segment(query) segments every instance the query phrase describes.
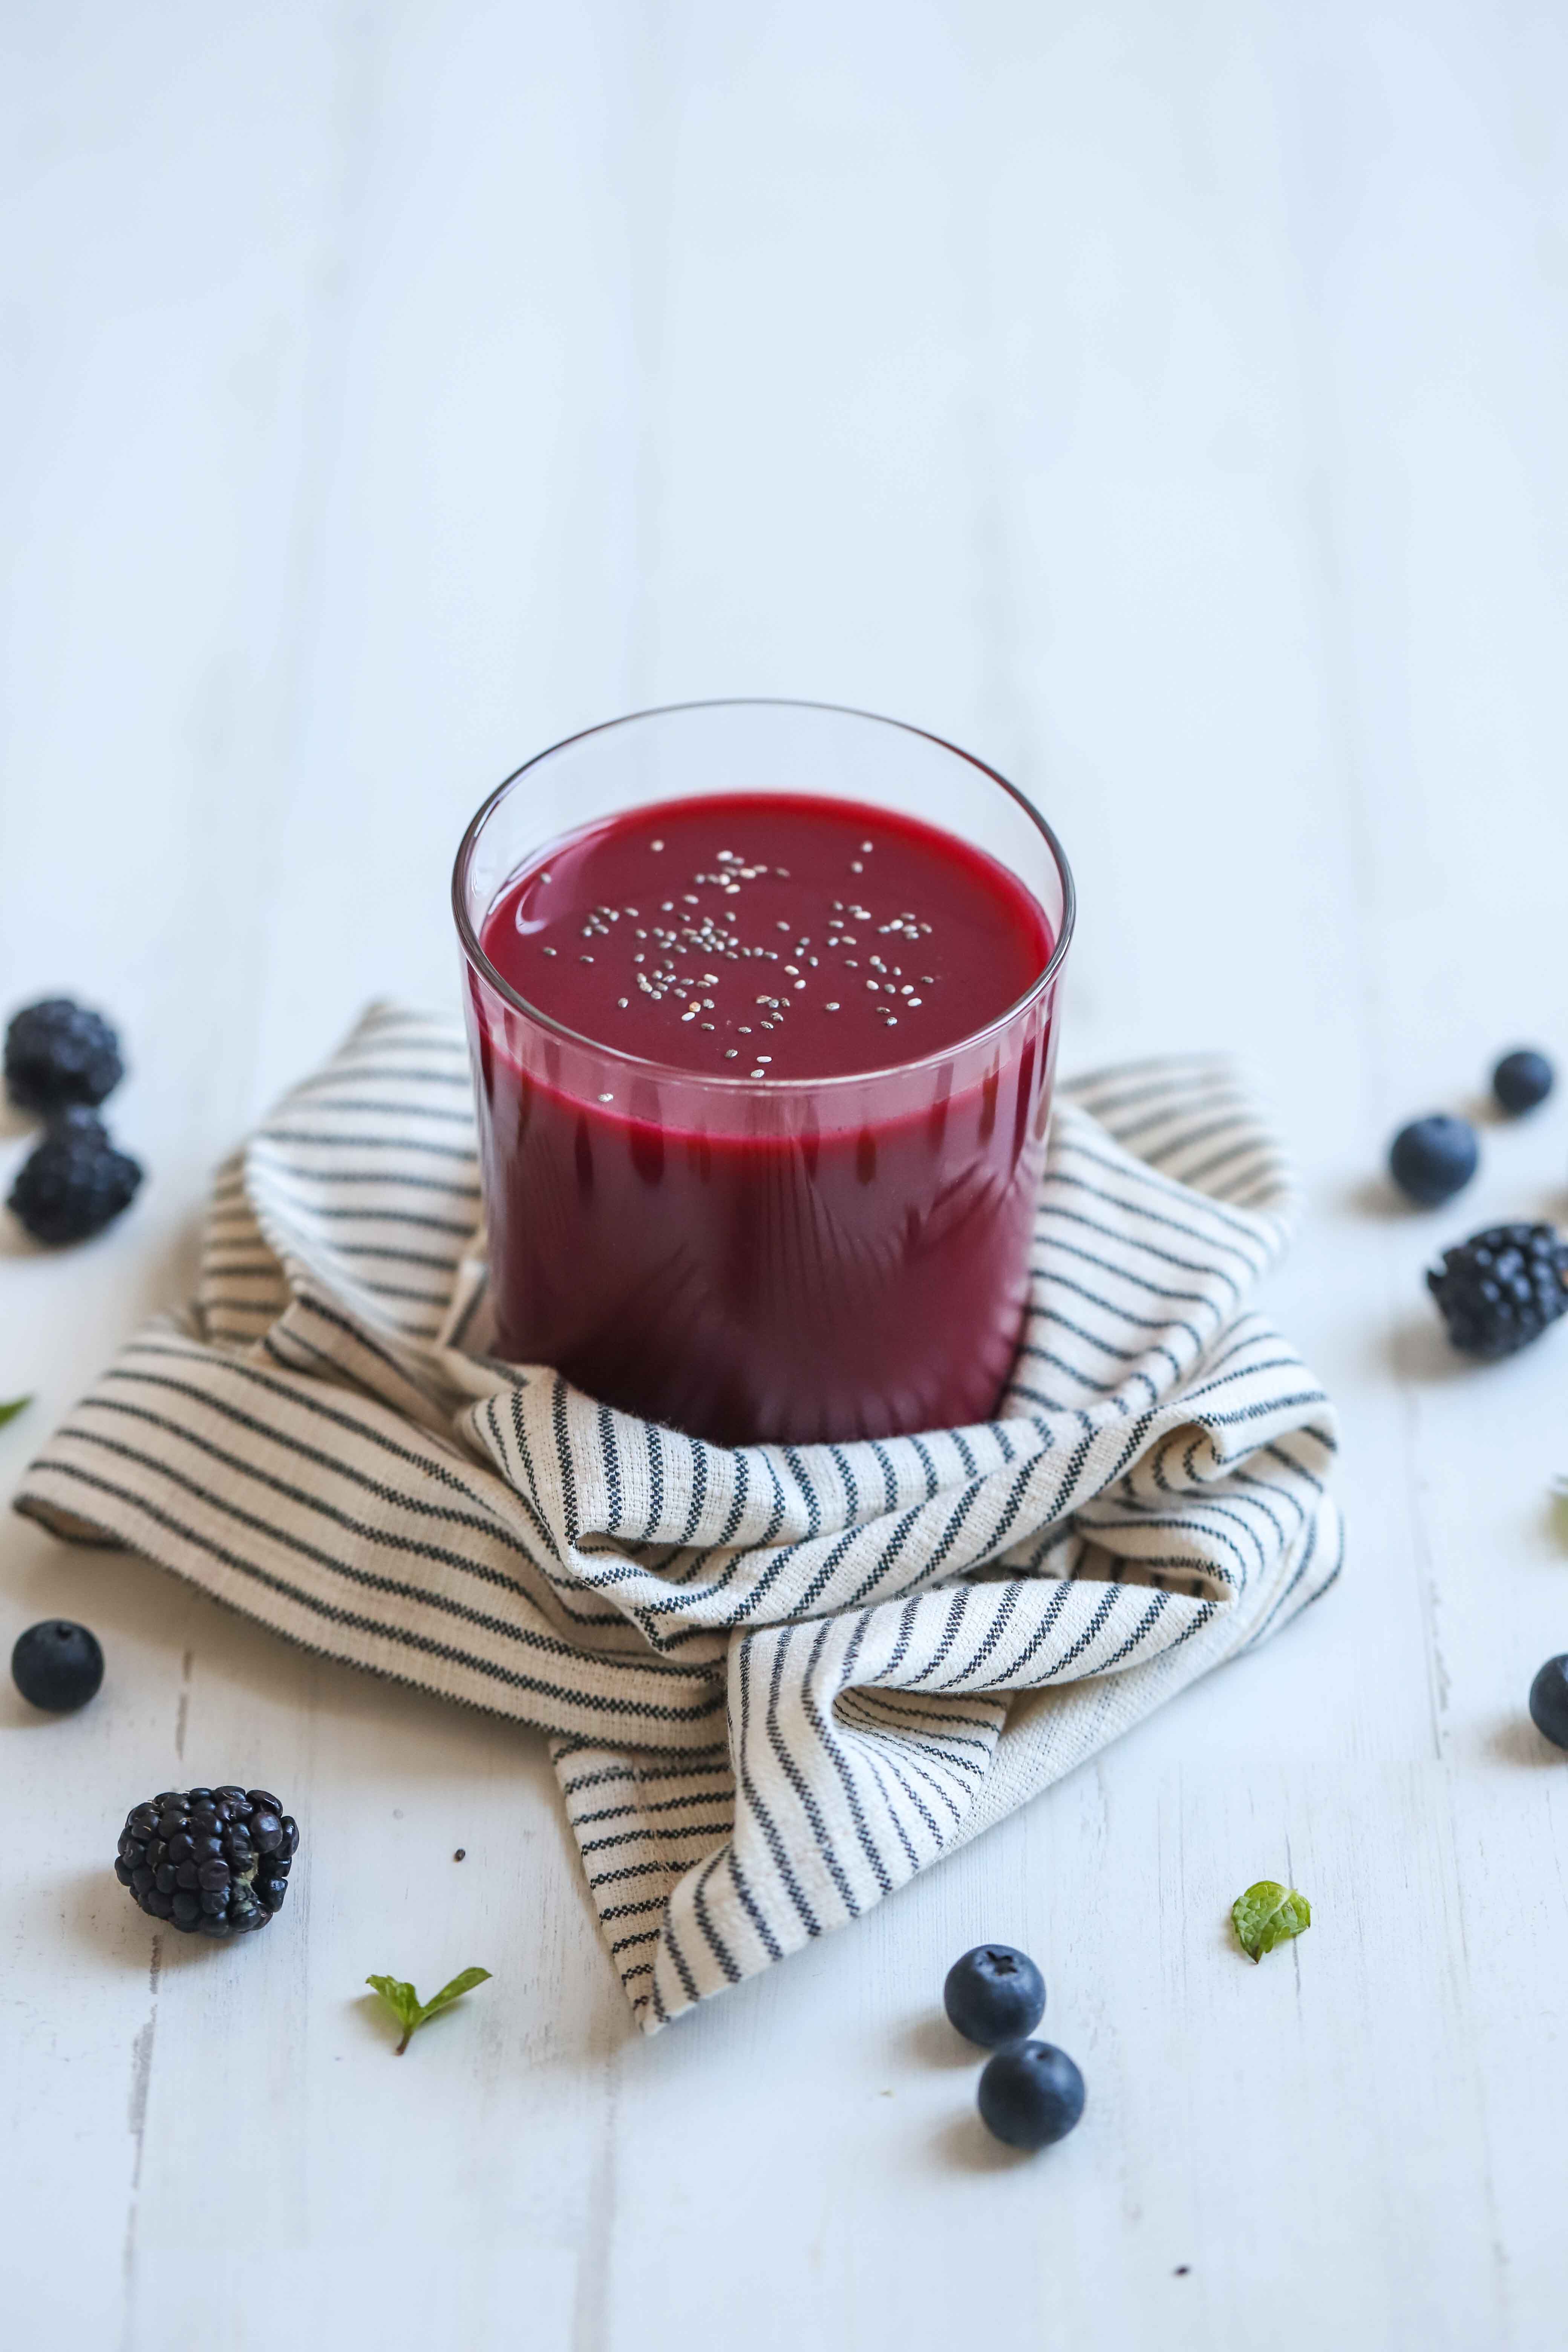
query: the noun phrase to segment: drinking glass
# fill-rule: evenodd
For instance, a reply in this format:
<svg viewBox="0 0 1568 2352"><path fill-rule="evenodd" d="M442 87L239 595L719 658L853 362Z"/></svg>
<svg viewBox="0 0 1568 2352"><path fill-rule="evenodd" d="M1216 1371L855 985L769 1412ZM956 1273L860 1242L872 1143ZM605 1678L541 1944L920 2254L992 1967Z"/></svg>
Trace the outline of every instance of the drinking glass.
<svg viewBox="0 0 1568 2352"><path fill-rule="evenodd" d="M464 834L452 882L475 1080L497 1352L507 1360L551 1364L596 1399L720 1444L874 1438L986 1419L1007 1380L1026 1309L1031 1233L1056 1066L1056 997L1074 922L1073 881L1053 830L1019 792L980 761L918 729L852 709L774 699L700 703L641 712L583 732L537 755L496 788ZM710 1076L660 1064L574 1033L509 986L482 948L485 919L516 877L563 835L653 803L737 793L821 795L942 826L1013 871L1042 908L1052 944L1037 979L997 1020L947 1050L849 1076L806 1078Z"/></svg>

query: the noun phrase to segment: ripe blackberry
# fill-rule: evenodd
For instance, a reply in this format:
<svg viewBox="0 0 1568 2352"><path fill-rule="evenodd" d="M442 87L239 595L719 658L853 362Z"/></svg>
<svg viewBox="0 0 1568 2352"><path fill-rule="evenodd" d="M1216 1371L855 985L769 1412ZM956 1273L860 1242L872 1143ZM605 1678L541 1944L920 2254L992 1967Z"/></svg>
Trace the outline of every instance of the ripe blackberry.
<svg viewBox="0 0 1568 2352"><path fill-rule="evenodd" d="M1552 1225L1518 1223L1488 1229L1444 1253L1439 1266L1428 1270L1426 1277L1454 1346L1466 1353L1491 1360L1506 1357L1537 1338L1568 1308L1568 1245Z"/></svg>
<svg viewBox="0 0 1568 2352"><path fill-rule="evenodd" d="M106 1098L124 1074L117 1034L101 1015L64 998L54 998L26 1007L14 1016L6 1031L4 1061L6 1091L16 1107L48 1113L72 1104L95 1108Z"/></svg>
<svg viewBox="0 0 1568 2352"><path fill-rule="evenodd" d="M281 1906L299 1840L298 1825L269 1791L228 1786L162 1793L131 1810L120 1840L115 1873L145 1913L185 1931L222 1937L258 1930Z"/></svg>
<svg viewBox="0 0 1568 2352"><path fill-rule="evenodd" d="M52 1119L43 1140L24 1162L10 1193L8 1205L29 1234L44 1244L58 1246L85 1239L103 1229L127 1208L143 1178L141 1164L114 1146L101 1120L89 1108L71 1106Z"/></svg>

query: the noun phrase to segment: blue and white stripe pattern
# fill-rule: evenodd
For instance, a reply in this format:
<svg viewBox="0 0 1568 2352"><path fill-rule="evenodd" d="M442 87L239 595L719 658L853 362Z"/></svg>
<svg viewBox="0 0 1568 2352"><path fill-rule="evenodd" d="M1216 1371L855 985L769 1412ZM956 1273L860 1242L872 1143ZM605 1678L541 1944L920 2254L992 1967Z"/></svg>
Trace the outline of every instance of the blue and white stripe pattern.
<svg viewBox="0 0 1568 2352"><path fill-rule="evenodd" d="M475 1138L463 1036L447 1022L386 1004L371 1009L332 1063L296 1089L218 1176L194 1306L142 1331L27 1472L16 1506L69 1537L125 1545L310 1648L545 1729L609 1955L647 2031L864 1910L1079 1762L1178 1689L1279 1627L1332 1580L1341 1561L1340 1521L1324 1483L1335 1444L1331 1406L1301 1360L1247 1301L1286 1235L1289 1178L1279 1147L1226 1066L1200 1057L1124 1066L1061 1089L1039 1205L1031 1311L1010 1390L995 1422L890 1442L721 1450L606 1409L547 1370L488 1359Z"/></svg>

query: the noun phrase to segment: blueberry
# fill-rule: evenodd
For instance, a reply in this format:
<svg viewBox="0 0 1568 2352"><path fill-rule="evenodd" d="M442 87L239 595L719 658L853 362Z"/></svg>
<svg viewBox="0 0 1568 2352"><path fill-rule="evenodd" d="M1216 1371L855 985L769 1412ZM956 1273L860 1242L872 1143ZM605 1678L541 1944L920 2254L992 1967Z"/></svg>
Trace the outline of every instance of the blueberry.
<svg viewBox="0 0 1568 2352"><path fill-rule="evenodd" d="M36 1624L18 1637L12 1653L11 1669L15 1684L24 1698L39 1709L54 1712L74 1711L94 1697L103 1679L104 1659L99 1641L87 1628L57 1619Z"/></svg>
<svg viewBox="0 0 1568 2352"><path fill-rule="evenodd" d="M1516 1117L1534 1108L1550 1096L1554 1081L1554 1069L1550 1060L1536 1049L1519 1048L1510 1051L1499 1060L1492 1073L1492 1089L1499 1105L1507 1113Z"/></svg>
<svg viewBox="0 0 1568 2352"><path fill-rule="evenodd" d="M1046 2006L1046 1988L1037 1965L1022 1951L1002 1945L982 1945L965 1953L949 1970L943 1988L943 2002L949 2020L962 2035L981 2046L993 2049L1024 2039L1037 2024Z"/></svg>
<svg viewBox="0 0 1568 2352"><path fill-rule="evenodd" d="M981 2073L977 2103L983 2121L994 2137L1012 2147L1034 2150L1064 2137L1079 2123L1085 2103L1085 2085L1079 2066L1060 2049L1039 2041L1027 2041L993 2055Z"/></svg>
<svg viewBox="0 0 1568 2352"><path fill-rule="evenodd" d="M1468 1121L1439 1112L1418 1119L1404 1127L1394 1139L1389 1154L1389 1170L1394 1184L1410 1200L1422 1206L1438 1206L1462 1190L1477 1171L1479 1153L1475 1130Z"/></svg>
<svg viewBox="0 0 1568 2352"><path fill-rule="evenodd" d="M1547 1661L1539 1670L1531 1684L1529 1698L1530 1713L1538 1730L1555 1746L1568 1750L1568 1655L1560 1654Z"/></svg>

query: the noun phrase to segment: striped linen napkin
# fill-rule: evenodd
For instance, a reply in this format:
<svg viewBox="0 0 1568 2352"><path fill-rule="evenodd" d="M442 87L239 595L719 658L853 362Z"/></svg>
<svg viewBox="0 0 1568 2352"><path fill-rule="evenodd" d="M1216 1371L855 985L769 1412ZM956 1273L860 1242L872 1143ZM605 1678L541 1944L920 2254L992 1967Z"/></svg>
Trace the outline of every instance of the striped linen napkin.
<svg viewBox="0 0 1568 2352"><path fill-rule="evenodd" d="M855 1916L1068 1770L1175 1692L1283 1624L1335 1578L1342 1536L1324 1479L1335 1445L1331 1407L1298 1355L1246 1302L1285 1236L1290 1188L1282 1153L1227 1066L1206 1057L1131 1064L1060 1090L1040 1200L1031 1308L1011 1386L994 1422L892 1441L724 1450L608 1410L545 1369L489 1359L475 1139L465 1041L455 1023L385 1003L371 1008L331 1063L299 1086L217 1176L194 1304L145 1328L56 1433L26 1475L16 1507L68 1538L127 1547L309 1648L544 1729L609 1956L647 2031Z"/></svg>

